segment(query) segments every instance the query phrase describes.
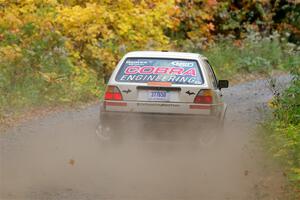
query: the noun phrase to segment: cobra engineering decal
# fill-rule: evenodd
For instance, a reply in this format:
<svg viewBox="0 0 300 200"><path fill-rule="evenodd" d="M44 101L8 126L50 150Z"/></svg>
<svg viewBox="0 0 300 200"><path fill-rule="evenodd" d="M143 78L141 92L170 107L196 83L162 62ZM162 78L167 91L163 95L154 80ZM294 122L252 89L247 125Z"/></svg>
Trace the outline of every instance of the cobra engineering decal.
<svg viewBox="0 0 300 200"><path fill-rule="evenodd" d="M123 64L122 68L116 78L119 82L138 82L142 83L153 82L170 82L174 84L202 84L203 82L202 77L199 70L198 65L195 61L177 61L173 59L168 60L164 59L138 59L132 60L127 61Z"/></svg>

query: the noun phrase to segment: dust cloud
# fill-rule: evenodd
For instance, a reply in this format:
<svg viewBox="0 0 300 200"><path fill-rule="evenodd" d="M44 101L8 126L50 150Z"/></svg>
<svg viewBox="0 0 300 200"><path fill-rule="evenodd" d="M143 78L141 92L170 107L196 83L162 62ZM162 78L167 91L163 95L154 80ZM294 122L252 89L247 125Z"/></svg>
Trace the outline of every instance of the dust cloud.
<svg viewBox="0 0 300 200"><path fill-rule="evenodd" d="M117 140L107 141L101 140L96 133L99 121L99 105L92 106L82 110L58 113L17 126L6 132L0 134L0 200L7 200L94 200L211 200L237 200L278 199L282 190L280 176L281 172L275 167L271 169L266 166L266 159L259 143L254 141L256 123L261 121L261 115L256 108L265 106L266 102L272 97L267 80L258 80L228 88L224 94L225 102L229 104L224 132L206 132L201 127L201 121L189 125L187 120L176 119L175 125L169 126L165 124L154 124L139 118L132 120L126 129L119 129ZM290 79L289 75L277 78L279 83L286 86Z"/></svg>
<svg viewBox="0 0 300 200"><path fill-rule="evenodd" d="M123 129L117 133L121 137L116 140L105 141L98 137L95 130L97 126L96 121L76 120L69 119L51 124L43 124L26 126L22 128L23 134L28 134L20 140L14 141L9 145L1 150L1 173L0 190L2 199L132 199L250 199L252 195L251 175L245 177L245 170L253 171L246 160L251 159L245 147L248 140L248 134L238 134L250 130L244 126L231 123L226 124L224 132L207 132L188 125L177 127L150 125L148 129L132 122L130 132Z"/></svg>

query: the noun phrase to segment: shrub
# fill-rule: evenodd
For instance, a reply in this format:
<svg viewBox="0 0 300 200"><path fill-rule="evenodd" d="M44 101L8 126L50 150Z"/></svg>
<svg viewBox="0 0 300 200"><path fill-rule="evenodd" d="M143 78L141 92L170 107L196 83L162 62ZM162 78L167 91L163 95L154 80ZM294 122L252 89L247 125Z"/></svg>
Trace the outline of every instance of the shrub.
<svg viewBox="0 0 300 200"><path fill-rule="evenodd" d="M254 33L250 33L247 38L243 40L239 40L229 37L221 37L215 42L209 45L208 49L201 50L188 46L184 48L197 52L201 52L209 58L221 79L235 76L240 73L258 73L267 74L275 70L288 70L295 67L300 60L300 50L297 51L297 46L287 43L286 40L275 33L268 37L261 37L260 34Z"/></svg>
<svg viewBox="0 0 300 200"><path fill-rule="evenodd" d="M290 69L293 71L293 80L291 86L285 90L283 94L279 94L275 89L275 95L274 99L271 103L271 107L274 109L270 120L266 121L264 125L265 129L265 140L267 143L270 151L274 156L278 160L279 160L284 167L293 192L294 198L296 199L300 197L299 188L300 190L300 61L298 67Z"/></svg>

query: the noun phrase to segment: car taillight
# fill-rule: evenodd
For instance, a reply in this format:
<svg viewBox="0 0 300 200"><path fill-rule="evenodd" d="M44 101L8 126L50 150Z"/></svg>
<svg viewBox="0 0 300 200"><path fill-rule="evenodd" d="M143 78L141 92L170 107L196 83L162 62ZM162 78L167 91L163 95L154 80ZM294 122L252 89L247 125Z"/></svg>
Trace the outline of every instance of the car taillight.
<svg viewBox="0 0 300 200"><path fill-rule="evenodd" d="M113 86L108 86L106 91L104 99L107 100L115 100L119 101L123 100L122 95L119 89L117 88L119 87Z"/></svg>
<svg viewBox="0 0 300 200"><path fill-rule="evenodd" d="M203 104L211 104L213 103L213 99L212 92L211 90L203 89L205 90L200 90L194 100L194 103Z"/></svg>

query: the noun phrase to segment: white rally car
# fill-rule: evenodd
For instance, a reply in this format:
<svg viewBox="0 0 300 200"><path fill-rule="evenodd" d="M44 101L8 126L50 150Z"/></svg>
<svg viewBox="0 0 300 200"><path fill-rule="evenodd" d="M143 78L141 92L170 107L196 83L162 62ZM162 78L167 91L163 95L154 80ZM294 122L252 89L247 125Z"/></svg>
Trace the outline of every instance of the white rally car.
<svg viewBox="0 0 300 200"><path fill-rule="evenodd" d="M222 99L221 88L228 88L228 80L217 80L213 69L206 58L200 54L190 53L170 52L148 51L139 51L126 54L119 63L110 77L107 86L103 101L101 103L99 133L104 137L109 137L114 133L124 130L124 128L131 128L142 125L145 127L151 123L151 127L161 123L167 126L173 127L180 125L177 123L190 123L195 129L202 124L211 124L213 128L222 125L225 117L226 109L226 105Z"/></svg>

